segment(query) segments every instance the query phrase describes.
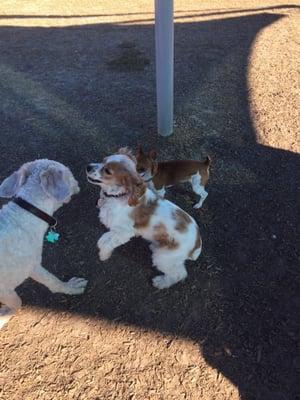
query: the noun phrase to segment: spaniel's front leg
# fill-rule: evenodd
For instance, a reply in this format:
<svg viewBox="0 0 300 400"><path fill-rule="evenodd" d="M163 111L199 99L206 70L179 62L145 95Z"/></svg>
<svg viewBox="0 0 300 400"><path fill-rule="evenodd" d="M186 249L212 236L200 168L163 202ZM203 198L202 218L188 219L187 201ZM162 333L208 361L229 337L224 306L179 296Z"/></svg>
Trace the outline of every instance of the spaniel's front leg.
<svg viewBox="0 0 300 400"><path fill-rule="evenodd" d="M117 247L127 242L134 236L134 232L121 229L113 229L103 234L98 241L97 245L99 249L99 256L101 261L104 261L108 259L111 255L113 250Z"/></svg>

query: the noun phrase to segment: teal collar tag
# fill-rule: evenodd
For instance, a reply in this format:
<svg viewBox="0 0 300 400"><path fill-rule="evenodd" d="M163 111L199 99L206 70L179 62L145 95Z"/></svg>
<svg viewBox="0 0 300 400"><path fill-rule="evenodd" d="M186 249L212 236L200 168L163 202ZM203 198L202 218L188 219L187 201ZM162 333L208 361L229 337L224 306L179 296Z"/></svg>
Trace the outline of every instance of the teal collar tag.
<svg viewBox="0 0 300 400"><path fill-rule="evenodd" d="M49 243L54 243L58 241L60 236L59 233L56 232L51 229L50 229L48 233L45 238Z"/></svg>

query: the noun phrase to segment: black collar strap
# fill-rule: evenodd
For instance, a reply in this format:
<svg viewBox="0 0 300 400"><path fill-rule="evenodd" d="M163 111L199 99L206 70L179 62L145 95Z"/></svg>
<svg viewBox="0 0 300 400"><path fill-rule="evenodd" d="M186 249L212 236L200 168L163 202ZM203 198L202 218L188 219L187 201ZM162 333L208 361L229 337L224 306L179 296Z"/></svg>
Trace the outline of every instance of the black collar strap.
<svg viewBox="0 0 300 400"><path fill-rule="evenodd" d="M112 194L107 194L107 193L103 191L103 193L106 197L110 197L119 198L127 195L128 193Z"/></svg>
<svg viewBox="0 0 300 400"><path fill-rule="evenodd" d="M54 228L57 224L57 220L43 211L31 204L25 200L19 197L15 197L12 201L19 206L37 217L44 221L52 228Z"/></svg>

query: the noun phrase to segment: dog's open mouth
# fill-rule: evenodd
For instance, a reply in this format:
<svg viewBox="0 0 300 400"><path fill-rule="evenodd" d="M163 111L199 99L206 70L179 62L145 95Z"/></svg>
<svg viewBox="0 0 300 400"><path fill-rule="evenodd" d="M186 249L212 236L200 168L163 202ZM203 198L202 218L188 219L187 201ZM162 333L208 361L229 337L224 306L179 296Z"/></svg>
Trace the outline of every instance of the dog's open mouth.
<svg viewBox="0 0 300 400"><path fill-rule="evenodd" d="M101 184L102 182L101 180L95 179L88 176L87 175L87 179L90 183L95 184Z"/></svg>

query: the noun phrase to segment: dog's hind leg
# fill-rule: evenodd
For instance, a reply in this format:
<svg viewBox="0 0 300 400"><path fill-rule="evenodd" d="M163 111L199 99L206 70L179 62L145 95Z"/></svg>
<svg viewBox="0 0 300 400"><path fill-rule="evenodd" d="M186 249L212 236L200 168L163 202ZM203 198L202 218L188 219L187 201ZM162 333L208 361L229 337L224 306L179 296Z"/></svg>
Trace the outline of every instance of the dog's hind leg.
<svg viewBox="0 0 300 400"><path fill-rule="evenodd" d="M22 302L20 298L14 290L0 295L0 301L3 305L0 309L0 330L16 312L20 307L21 309Z"/></svg>
<svg viewBox="0 0 300 400"><path fill-rule="evenodd" d="M68 282L64 282L60 280L41 266L36 266L30 275L31 278L40 283L46 286L51 292L56 293L63 293L73 295L82 294L84 291L87 284L87 280L80 278L75 277L71 278Z"/></svg>
<svg viewBox="0 0 300 400"><path fill-rule="evenodd" d="M152 281L154 286L159 289L163 289L168 288L178 282L184 280L187 276L187 272L183 261L175 261L172 259L167 261L166 258L164 260L160 260L158 256L155 261L155 264L158 270L165 274L154 277Z"/></svg>

